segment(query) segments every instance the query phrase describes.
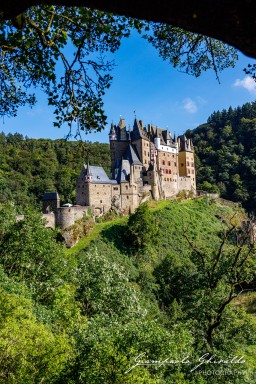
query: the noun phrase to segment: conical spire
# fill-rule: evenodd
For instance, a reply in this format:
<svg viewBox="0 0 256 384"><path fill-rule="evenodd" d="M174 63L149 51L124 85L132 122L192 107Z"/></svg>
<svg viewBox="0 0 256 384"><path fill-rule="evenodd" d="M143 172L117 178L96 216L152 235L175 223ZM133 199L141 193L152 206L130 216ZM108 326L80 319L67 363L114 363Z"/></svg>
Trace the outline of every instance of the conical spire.
<svg viewBox="0 0 256 384"><path fill-rule="evenodd" d="M87 165L85 175L85 182L89 183L92 182L92 173L90 169L89 160L89 156L87 159Z"/></svg>

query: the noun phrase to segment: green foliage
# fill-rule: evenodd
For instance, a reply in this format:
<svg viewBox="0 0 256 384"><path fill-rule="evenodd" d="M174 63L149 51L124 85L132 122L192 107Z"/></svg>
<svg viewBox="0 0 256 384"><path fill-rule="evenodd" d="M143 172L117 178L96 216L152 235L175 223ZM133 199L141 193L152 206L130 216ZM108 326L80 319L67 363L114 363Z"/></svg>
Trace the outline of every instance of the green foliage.
<svg viewBox="0 0 256 384"><path fill-rule="evenodd" d="M13 201L21 214L27 206L41 209L41 200L44 192L57 190L60 196L61 203L75 203L75 186L77 178L81 171L81 164L83 164L88 155L92 164L99 165L104 164L106 168L106 172L109 172L110 167L109 144L97 143L59 140L39 139L40 140L26 138L18 134L11 134L5 135L3 132L0 136L0 202Z"/></svg>
<svg viewBox="0 0 256 384"><path fill-rule="evenodd" d="M144 36L159 52L159 56L184 72L197 77L201 75L202 72L211 68L214 70L217 78L219 80L218 73L228 67L234 67L238 57L236 50L232 47L228 47L224 45L219 41L211 38L186 31L174 26L157 23L151 23L150 33L146 33Z"/></svg>
<svg viewBox="0 0 256 384"><path fill-rule="evenodd" d="M138 250L142 250L146 248L150 248L150 247L153 242L157 242L158 230L157 223L155 219L150 213L149 207L147 203L144 203L139 205L134 214L130 215L128 222L128 230L126 234L129 244L132 249Z"/></svg>
<svg viewBox="0 0 256 384"><path fill-rule="evenodd" d="M144 366L137 366L132 369L135 359L142 355L141 362L148 357L152 360L159 361L166 360L166 357L170 356L174 359L178 359L182 356L189 354L193 351L192 344L193 340L189 331L181 326L176 326L170 333L154 320L144 319L143 321L135 319L129 322L123 324L120 322L111 322L106 316L99 316L92 319L86 332L80 341L80 349L82 358L79 359L73 369L73 381L69 381L74 383L80 380L91 383L114 384L124 383L129 384L138 383L145 384L168 383L165 379L166 376L174 383L179 383L174 379L181 367L177 365L170 368L164 365L159 368L153 366L148 369ZM179 375L184 379L184 374Z"/></svg>
<svg viewBox="0 0 256 384"><path fill-rule="evenodd" d="M85 315L92 315L96 313L105 313L109 316L127 318L141 316L144 311L140 304L139 294L133 286L129 282L129 276L122 265L116 261L110 259L109 255L99 254L96 247L92 252L81 254L79 259L77 277L79 282L79 286L77 291L78 299L82 306ZM115 305L118 301L118 306Z"/></svg>
<svg viewBox="0 0 256 384"><path fill-rule="evenodd" d="M210 193L219 193L220 191L218 186L216 185L214 185L208 182L209 181L205 181L202 183L197 185L198 189L202 189L202 190L207 192Z"/></svg>
<svg viewBox="0 0 256 384"><path fill-rule="evenodd" d="M64 255L62 247L56 242L54 232L46 228L44 222L41 218L41 214L31 212L24 215L24 219L19 221L14 221L10 222L9 226L5 233L0 240L1 252L1 263L6 274L13 277L18 281L25 282L34 297L42 303L47 303L51 298L56 288L62 284L66 274L69 273L69 265L68 260L63 257ZM8 210L7 206L2 208Z"/></svg>
<svg viewBox="0 0 256 384"><path fill-rule="evenodd" d="M214 112L209 118L207 124L202 125L190 132L195 147L195 151L197 158L197 179L198 187L203 189L207 182L218 187L222 196L226 199L242 203L245 208L249 211L255 211L256 185L254 181L256 172L256 163L255 159L256 147L256 103L252 102L236 108Z"/></svg>
<svg viewBox="0 0 256 384"><path fill-rule="evenodd" d="M221 200L216 202L203 198L175 202L165 201L151 209L146 204L127 220L123 218L106 223L96 224L94 238L85 243L85 249L73 253L65 252L56 244L54 232L44 227L39 215L27 212L24 219L18 222L14 219L16 209L12 204L0 205L1 213L0 238L1 248L0 271L0 383L26 383L45 382L54 384L99 383L105 384L134 383L149 384L245 384L253 381L255 370L254 366L256 323L253 315L245 311L238 302L232 303L233 296L243 297L241 289L249 287L254 275L255 251L239 228L241 221L247 218L244 211L239 207L222 205ZM245 363L239 367L222 364L213 367L203 363L201 370L209 370L208 376L191 370L205 353L212 353L220 359L229 359L234 356L245 356ZM133 226L136 249L131 252L131 235L128 243L124 235L130 231L129 225ZM219 375L213 371L239 369L239 374ZM154 230L150 238L143 232L146 227L148 231ZM189 363L181 362L187 356ZM137 237L144 239L137 243Z"/></svg>
<svg viewBox="0 0 256 384"><path fill-rule="evenodd" d="M14 294L8 293L1 289L0 292L0 346L1 374L0 383L19 383L52 382L59 374L72 354L71 346L66 338L65 334L54 335L49 328L38 322L33 314L32 308L32 304L29 300Z"/></svg>

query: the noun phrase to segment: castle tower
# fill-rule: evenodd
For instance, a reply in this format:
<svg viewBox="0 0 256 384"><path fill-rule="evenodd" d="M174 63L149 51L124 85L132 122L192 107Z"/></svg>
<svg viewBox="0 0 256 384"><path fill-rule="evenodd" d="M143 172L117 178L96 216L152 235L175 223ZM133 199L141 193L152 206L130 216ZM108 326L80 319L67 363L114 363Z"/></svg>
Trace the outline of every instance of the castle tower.
<svg viewBox="0 0 256 384"><path fill-rule="evenodd" d="M120 118L119 124L116 126L112 124L110 129L109 136L110 144L111 166L111 178L115 180L116 174L115 170L120 166L122 160L122 156L123 156L128 146L129 142L129 137L128 133L126 129L126 123L124 118Z"/></svg>
<svg viewBox="0 0 256 384"><path fill-rule="evenodd" d="M148 170L150 163L150 142L148 133L146 129L143 125L143 124L142 120L138 120L135 118L134 122L133 129L131 133L132 142L138 154L140 160L143 165L145 170Z"/></svg>
<svg viewBox="0 0 256 384"><path fill-rule="evenodd" d="M159 182L155 159L154 158L153 169L153 178L152 191L152 195L153 199L158 200L160 196L159 191Z"/></svg>
<svg viewBox="0 0 256 384"><path fill-rule="evenodd" d="M136 184L134 178L134 166L132 163L130 166L130 189L131 193L130 206L130 213L134 213L138 205L138 193Z"/></svg>
<svg viewBox="0 0 256 384"><path fill-rule="evenodd" d="M185 134L178 137L178 146L179 152L178 156L179 170L179 176L181 177L185 176L186 177L190 177L191 181L191 185L193 190L196 191L196 177L195 172L194 153L194 149L193 144L191 139L187 139L187 138Z"/></svg>
<svg viewBox="0 0 256 384"><path fill-rule="evenodd" d="M46 214L52 212L57 212L57 208L61 207L60 206L60 199L58 194L55 190L55 192L45 192L42 199L43 205L43 213Z"/></svg>

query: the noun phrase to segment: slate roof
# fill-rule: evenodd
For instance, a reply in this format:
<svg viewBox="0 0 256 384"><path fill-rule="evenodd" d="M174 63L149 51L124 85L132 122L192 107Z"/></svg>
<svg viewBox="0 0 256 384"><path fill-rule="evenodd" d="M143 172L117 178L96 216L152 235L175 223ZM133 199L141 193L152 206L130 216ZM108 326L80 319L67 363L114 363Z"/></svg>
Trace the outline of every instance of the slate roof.
<svg viewBox="0 0 256 384"><path fill-rule="evenodd" d="M175 140L172 139L170 132L166 129L160 128L153 126L151 126L151 127L153 134L153 139L156 137L160 138L160 144L163 145L167 145L167 141L169 141L169 143L168 145L172 147L176 147L175 144Z"/></svg>
<svg viewBox="0 0 256 384"><path fill-rule="evenodd" d="M188 140L185 134L181 135L177 137L180 139L180 146L179 150L182 151L191 151L192 153L193 149L193 142L192 144L189 148L188 145Z"/></svg>
<svg viewBox="0 0 256 384"><path fill-rule="evenodd" d="M54 191L56 192L45 192L42 198L42 201L49 201L54 200L54 201L58 199L59 199L59 197L58 192Z"/></svg>
<svg viewBox="0 0 256 384"><path fill-rule="evenodd" d="M143 165L139 159L139 158L134 148L131 144L129 144L126 151L124 155L124 159L129 161L130 164L141 165L141 166Z"/></svg>
<svg viewBox="0 0 256 384"><path fill-rule="evenodd" d="M117 178L116 182L117 181L119 183L124 182L128 182L130 177L130 164L129 160L123 159L122 160L121 165L118 171Z"/></svg>
<svg viewBox="0 0 256 384"><path fill-rule="evenodd" d="M116 180L110 180L102 166L91 166L89 167L90 173L90 174L92 177L92 183L101 184L115 184L117 183ZM87 165L83 164L85 165L83 167L85 172L87 172Z"/></svg>
<svg viewBox="0 0 256 384"><path fill-rule="evenodd" d="M135 119L133 127L133 130L131 132L131 138L132 140L136 140L141 138L149 140L147 131L146 130L144 126L143 128L143 124L142 121L137 121L139 120Z"/></svg>

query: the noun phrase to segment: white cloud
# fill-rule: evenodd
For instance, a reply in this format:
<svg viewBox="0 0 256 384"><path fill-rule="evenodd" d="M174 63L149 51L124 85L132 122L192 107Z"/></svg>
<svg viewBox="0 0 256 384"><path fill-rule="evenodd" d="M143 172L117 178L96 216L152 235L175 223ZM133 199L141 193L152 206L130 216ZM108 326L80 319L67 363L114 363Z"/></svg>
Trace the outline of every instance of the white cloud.
<svg viewBox="0 0 256 384"><path fill-rule="evenodd" d="M249 76L245 76L244 79L240 80L241 79L236 79L233 85L236 87L241 87L245 89L251 93L256 94L256 84L255 80L251 77Z"/></svg>
<svg viewBox="0 0 256 384"><path fill-rule="evenodd" d="M194 101L190 98L187 98L183 100L183 107L187 112L192 114L197 112L198 108L196 102Z"/></svg>

